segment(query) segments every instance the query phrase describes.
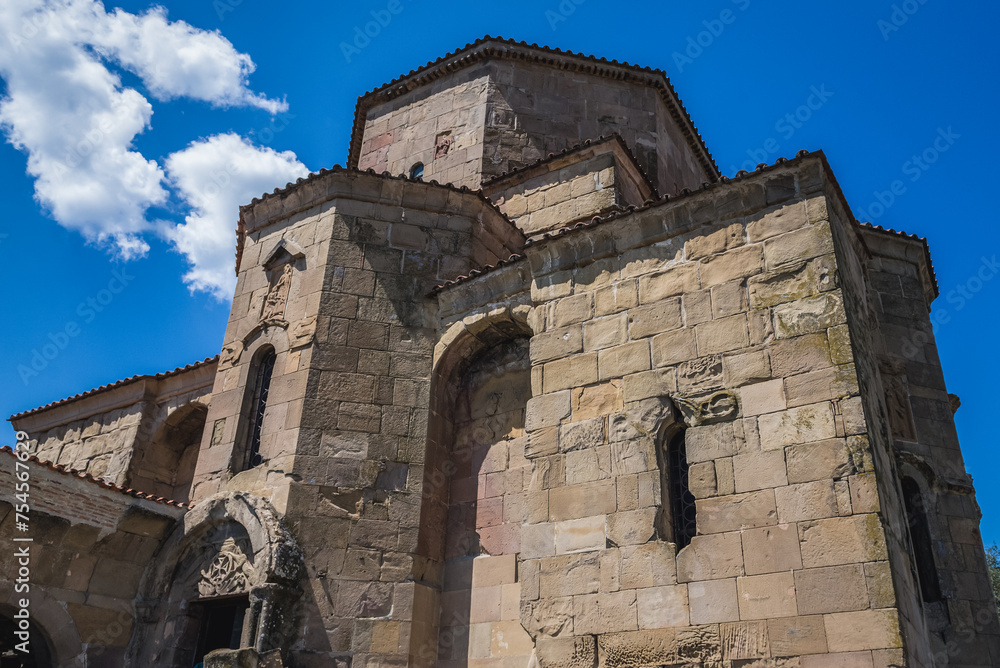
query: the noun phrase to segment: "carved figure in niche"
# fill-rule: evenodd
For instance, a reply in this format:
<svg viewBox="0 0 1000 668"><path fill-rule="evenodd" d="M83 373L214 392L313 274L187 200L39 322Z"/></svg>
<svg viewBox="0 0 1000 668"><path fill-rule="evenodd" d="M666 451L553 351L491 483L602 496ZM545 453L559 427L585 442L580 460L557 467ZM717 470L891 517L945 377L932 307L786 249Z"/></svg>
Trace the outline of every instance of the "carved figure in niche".
<svg viewBox="0 0 1000 668"><path fill-rule="evenodd" d="M288 263L274 269L270 286L262 308L261 320L278 319L283 318L288 296L293 268L292 264Z"/></svg>
<svg viewBox="0 0 1000 668"><path fill-rule="evenodd" d="M224 541L218 553L210 565L206 570L201 571L202 578L198 585L199 594L203 597L221 596L246 591L249 587L254 571L246 555L234 538L230 537Z"/></svg>
<svg viewBox="0 0 1000 668"><path fill-rule="evenodd" d="M437 135L435 145L435 158L440 158L447 155L453 142L453 138L451 133L450 131L444 132Z"/></svg>

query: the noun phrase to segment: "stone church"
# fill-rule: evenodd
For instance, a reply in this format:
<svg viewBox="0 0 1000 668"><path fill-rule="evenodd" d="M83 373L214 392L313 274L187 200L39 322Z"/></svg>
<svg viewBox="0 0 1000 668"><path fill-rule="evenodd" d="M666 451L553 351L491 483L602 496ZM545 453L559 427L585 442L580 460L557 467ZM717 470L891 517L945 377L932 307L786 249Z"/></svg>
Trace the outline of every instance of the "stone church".
<svg viewBox="0 0 1000 668"><path fill-rule="evenodd" d="M19 618L18 562L9 548L0 577L1 665L188 668L195 666L573 668L657 666L851 668L1000 666L1000 631L979 529L980 513L955 432L956 397L948 395L928 315L939 290L925 239L856 222L823 153L806 153L724 177L663 71L528 44L487 37L360 96L346 163L285 186L241 208L235 264L238 281L220 355L167 373L127 378L9 418L30 448L30 624ZM6 545L21 534L6 495L0 529ZM5 495L16 486L15 455L6 449L0 479ZM17 653L9 638L30 626L31 656Z"/></svg>

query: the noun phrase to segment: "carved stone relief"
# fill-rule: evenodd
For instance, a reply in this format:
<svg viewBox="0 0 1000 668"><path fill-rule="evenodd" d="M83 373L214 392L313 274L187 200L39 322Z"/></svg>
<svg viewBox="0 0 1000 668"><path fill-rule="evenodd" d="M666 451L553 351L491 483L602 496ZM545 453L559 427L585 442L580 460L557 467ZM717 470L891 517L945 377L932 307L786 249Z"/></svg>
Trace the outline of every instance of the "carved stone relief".
<svg viewBox="0 0 1000 668"><path fill-rule="evenodd" d="M272 273L269 289L263 303L260 320L283 319L289 292L293 270L292 264L288 263L275 268Z"/></svg>
<svg viewBox="0 0 1000 668"><path fill-rule="evenodd" d="M692 397L687 397L679 395L671 395L671 398L678 409L685 424L689 427L694 427L712 424L732 419L738 416L739 410L737 399L734 393L726 391L721 391L714 393Z"/></svg>
<svg viewBox="0 0 1000 668"><path fill-rule="evenodd" d="M198 583L198 589L200 597L214 597L243 592L249 589L254 571L246 554L233 537L229 537L223 543L219 551L207 569L201 571L201 579Z"/></svg>

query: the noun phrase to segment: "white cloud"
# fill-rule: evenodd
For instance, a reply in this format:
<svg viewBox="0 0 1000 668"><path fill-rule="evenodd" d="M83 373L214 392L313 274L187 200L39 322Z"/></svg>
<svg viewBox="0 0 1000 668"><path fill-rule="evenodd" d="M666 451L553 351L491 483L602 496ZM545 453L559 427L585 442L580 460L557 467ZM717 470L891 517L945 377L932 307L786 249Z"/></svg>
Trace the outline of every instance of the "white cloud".
<svg viewBox="0 0 1000 668"><path fill-rule="evenodd" d="M118 9L109 14L97 0L0 0L0 74L7 86L0 104L0 126L11 144L28 154L27 172L35 179L35 198L62 226L81 232L89 241L110 246L125 258L144 255L150 248L141 236L154 230L147 218L148 208L167 204L170 197L164 171L154 160L147 159L134 146L135 137L149 129L154 107L139 91L125 87L110 66L117 66L136 74L155 99L193 98L218 107L251 106L273 113L287 109L287 104L251 92L246 82L255 67L249 56L239 52L220 33L200 30L180 21L170 22L164 9L156 7L138 16ZM203 198L190 199L192 191L183 187L184 177L174 179L191 208L208 218L217 208ZM205 225L192 226L191 217L175 238L179 247L181 238L189 249L197 249L191 237L195 227L208 231ZM276 169L257 194L285 177L287 162L264 161ZM206 278L193 278L192 285L218 292L219 286ZM202 271L197 258L203 255L192 250L193 274ZM205 274L215 276L214 265Z"/></svg>
<svg viewBox="0 0 1000 668"><path fill-rule="evenodd" d="M306 175L308 171L292 152L278 152L269 148L256 147L236 134L223 134L192 143L182 151L172 154L166 161L167 173L172 184L193 208L183 224L165 233L178 250L186 255L193 266L184 279L191 289L211 292L221 299L230 299L235 287L234 263L235 243L234 231L238 221L238 207L267 191Z"/></svg>

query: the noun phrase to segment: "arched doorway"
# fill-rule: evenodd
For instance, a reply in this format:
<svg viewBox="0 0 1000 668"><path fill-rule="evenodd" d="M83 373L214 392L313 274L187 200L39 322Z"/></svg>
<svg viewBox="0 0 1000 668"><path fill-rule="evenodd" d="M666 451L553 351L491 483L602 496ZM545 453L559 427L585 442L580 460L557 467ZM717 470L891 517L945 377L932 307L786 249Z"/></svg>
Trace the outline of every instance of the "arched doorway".
<svg viewBox="0 0 1000 668"><path fill-rule="evenodd" d="M52 651L47 638L36 624L29 622L25 625L8 613L0 613L0 668L49 668L55 665ZM27 631L27 645L16 633Z"/></svg>

